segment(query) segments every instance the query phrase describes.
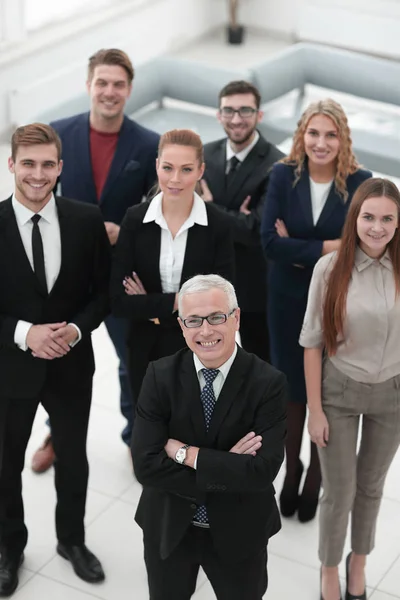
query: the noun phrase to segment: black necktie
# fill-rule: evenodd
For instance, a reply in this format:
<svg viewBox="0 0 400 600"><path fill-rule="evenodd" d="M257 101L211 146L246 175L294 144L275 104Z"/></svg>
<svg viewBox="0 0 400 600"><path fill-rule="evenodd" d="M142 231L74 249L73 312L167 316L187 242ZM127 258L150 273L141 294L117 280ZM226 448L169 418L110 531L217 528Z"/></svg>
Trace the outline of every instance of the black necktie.
<svg viewBox="0 0 400 600"><path fill-rule="evenodd" d="M229 168L228 172L226 176L226 187L228 188L232 180L233 180L240 165L240 162L235 155L231 157L232 158L228 161L229 163Z"/></svg>
<svg viewBox="0 0 400 600"><path fill-rule="evenodd" d="M36 213L31 219L33 223L32 234L32 247L34 270L37 278L43 290L47 293L47 284L46 280L45 267L43 245L42 239L38 223L42 217Z"/></svg>
<svg viewBox="0 0 400 600"><path fill-rule="evenodd" d="M207 369L203 368L202 372L206 383L201 392L201 400L203 407L205 422L207 431L208 431L212 415L215 407L216 400L213 387L213 383L220 371L217 369ZM194 521L201 524L208 524L208 518L206 508L204 505L198 507L194 516Z"/></svg>

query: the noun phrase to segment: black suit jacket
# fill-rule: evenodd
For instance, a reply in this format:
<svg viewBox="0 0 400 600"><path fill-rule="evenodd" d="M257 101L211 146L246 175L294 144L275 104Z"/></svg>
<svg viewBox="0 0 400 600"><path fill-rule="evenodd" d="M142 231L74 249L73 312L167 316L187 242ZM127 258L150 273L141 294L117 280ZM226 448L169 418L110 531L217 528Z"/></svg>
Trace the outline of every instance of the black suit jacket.
<svg viewBox="0 0 400 600"><path fill-rule="evenodd" d="M139 206L129 209L122 223L113 261L111 284L111 300L113 313L119 317L129 317L131 321L131 331L129 338L135 343L139 332L149 327L149 319L157 318L163 323L177 325L176 316L172 312L176 293L162 293L159 265L161 242L161 228L154 222L142 223L150 202L144 202ZM215 208L206 204L208 226L203 226L196 224L189 229L181 279L181 284L194 275L216 273L231 281L234 279L234 254L231 225L228 219ZM125 276L131 275L133 270L137 273L148 294L131 296L126 294L122 283Z"/></svg>
<svg viewBox="0 0 400 600"><path fill-rule="evenodd" d="M0 298L0 397L29 398L37 395L47 378L51 378L59 386L75 388L79 385L90 385L94 369L94 360L90 334L103 320L109 311L108 288L110 268L110 248L102 217L98 208L58 197L56 203L58 212L61 240L61 268L56 281L48 296L42 292L25 251L18 228L11 198L0 203L0 275L2 283ZM75 323L81 330L82 340L64 357L50 361L33 357L30 350L22 351L14 342L14 334L18 319L37 324L67 321Z"/></svg>
<svg viewBox="0 0 400 600"><path fill-rule="evenodd" d="M268 142L260 135L260 139L243 162L227 189L225 183L226 159L226 138L205 145L204 151L206 167L205 178L212 194L215 205L230 216L233 224L234 234L236 265L236 288L239 304L242 310L248 312L265 312L266 302L266 264L263 255L260 242L260 227L264 195L268 184L269 172L273 164L284 156L276 147ZM245 215L239 212L241 205L247 196L251 196L250 215Z"/></svg>
<svg viewBox="0 0 400 600"><path fill-rule="evenodd" d="M134 121L125 116L120 132L115 153L101 197L98 202L92 171L90 152L90 130L89 113L85 113L51 123L61 138L62 144L62 156L64 163L63 170L60 177L63 196L100 206L105 221L109 221L120 224L128 208L133 205L139 204L153 186L156 180L156 161L159 138L158 134L141 126Z"/></svg>
<svg viewBox="0 0 400 600"><path fill-rule="evenodd" d="M206 504L214 545L222 560L229 562L239 562L265 548L269 538L280 530L280 519L275 500L273 483L284 458L286 383L284 375L254 355L239 349L220 394L207 433L200 396L200 388L191 351L186 349L150 364L139 397L132 441L132 453L136 477L143 487L135 519L146 535L159 544L162 559L167 557L181 540L193 519L198 504ZM200 448L196 470L177 464L166 455L164 447L169 437ZM263 436L262 445L256 457L229 453L230 449L251 430Z"/></svg>

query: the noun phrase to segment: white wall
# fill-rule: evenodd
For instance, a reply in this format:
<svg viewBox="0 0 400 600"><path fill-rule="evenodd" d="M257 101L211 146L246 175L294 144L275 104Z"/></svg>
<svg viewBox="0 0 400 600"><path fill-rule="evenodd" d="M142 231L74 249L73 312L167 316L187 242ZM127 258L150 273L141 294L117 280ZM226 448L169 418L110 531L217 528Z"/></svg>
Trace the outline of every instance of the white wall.
<svg viewBox="0 0 400 600"><path fill-rule="evenodd" d="M54 86L53 80L61 70L65 71L67 91L71 96L77 95L85 86L87 58L101 47L119 47L127 52L136 66L156 56L186 45L192 40L225 23L227 17L225 1L207 0L150 0L139 7L130 9L125 6L124 10L102 22L92 25L79 33L72 30L65 39L53 39L58 30L58 26L53 26L39 38L38 44L34 38L28 39L15 48L11 47L0 52L0 137L8 134L12 125L8 100L13 90L26 89L43 81L43 96L60 93ZM63 34L72 26L65 23Z"/></svg>
<svg viewBox="0 0 400 600"><path fill-rule="evenodd" d="M400 0L278 0L249 0L243 6L241 12L241 21L247 25L274 31L297 40L313 41L376 54L393 58L400 58Z"/></svg>

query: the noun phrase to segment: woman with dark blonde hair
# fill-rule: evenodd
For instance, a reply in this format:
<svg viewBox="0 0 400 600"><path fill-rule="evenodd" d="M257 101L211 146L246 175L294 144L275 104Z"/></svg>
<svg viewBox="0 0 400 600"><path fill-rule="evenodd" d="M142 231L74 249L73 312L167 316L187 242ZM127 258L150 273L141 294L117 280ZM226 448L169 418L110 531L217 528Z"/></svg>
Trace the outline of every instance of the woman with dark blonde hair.
<svg viewBox="0 0 400 600"><path fill-rule="evenodd" d="M205 203L194 190L204 171L203 147L200 137L191 130L173 130L161 135L156 166L158 178L159 192L151 201L129 208L122 223L115 251L111 280L111 299L113 313L117 316L130 318L130 326L127 340L129 373L134 398L137 399L146 370L149 362L174 353L186 345L177 320L178 292L182 284L194 275L216 273L231 281L234 275L234 257L233 240L229 219L212 205Z"/></svg>
<svg viewBox="0 0 400 600"><path fill-rule="evenodd" d="M320 257L339 248L342 228L352 196L360 183L371 176L370 172L360 168L353 153L350 132L346 116L341 106L330 98L310 105L303 114L298 124L289 156L274 165L270 177L264 209L261 231L262 245L269 263L268 302L268 319L272 364L287 375L290 389L288 408L288 430L286 446L286 475L280 498L281 514L286 517L294 515L296 510L301 523L314 519L318 503L321 479L318 455L315 444L311 443L311 457L301 494L299 492L303 471L300 454L306 415L306 394L303 363L303 352L298 341L306 308L308 291L314 265Z"/></svg>
<svg viewBox="0 0 400 600"><path fill-rule="evenodd" d="M400 211L400 192L394 184L386 179L373 178L366 181L358 188L351 203L343 232L342 243L338 251L322 257L315 266L311 282L307 308L300 340L304 349L304 362L309 412L308 428L312 441L317 444L322 470L323 495L321 501L319 555L322 565L321 597L325 600L337 600L340 596L338 569L342 556L349 516L351 512L351 551L346 560L347 591L346 600L366 600L364 568L367 556L374 547L376 524L386 475L400 443L400 236L398 227ZM360 420L361 437L358 455L357 448Z"/></svg>

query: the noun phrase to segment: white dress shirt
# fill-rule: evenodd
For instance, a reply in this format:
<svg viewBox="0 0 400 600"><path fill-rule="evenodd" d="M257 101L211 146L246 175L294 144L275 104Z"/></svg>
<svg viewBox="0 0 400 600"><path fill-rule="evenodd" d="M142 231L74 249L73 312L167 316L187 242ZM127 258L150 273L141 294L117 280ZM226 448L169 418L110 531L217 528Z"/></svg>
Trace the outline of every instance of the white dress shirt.
<svg viewBox="0 0 400 600"><path fill-rule="evenodd" d="M161 193L154 197L143 219L143 224L154 221L161 229L161 242L159 266L161 283L163 293L176 293L179 291L185 254L187 241L188 229L197 223L202 226L208 226L208 221L205 203L198 194L194 193L194 200L191 212L188 218L183 224L175 236L172 236L162 212L162 200L163 194Z"/></svg>
<svg viewBox="0 0 400 600"><path fill-rule="evenodd" d="M61 239L58 215L54 195L38 214L42 217L38 223L42 239L44 256L46 280L49 294L59 274L61 265ZM30 219L36 214L18 201L13 194L12 200L12 204L22 242L28 259L33 271L34 267L32 245L32 235L33 223ZM26 336L32 324L23 320L19 320L16 327L14 335L14 342L22 350L27 351ZM78 327L74 323L69 323L77 329L78 333L78 338L74 344L81 340L81 333Z"/></svg>
<svg viewBox="0 0 400 600"><path fill-rule="evenodd" d="M238 153L235 153L231 147L229 138L227 139L226 150L226 175L229 172L230 160L235 155L241 164L242 163L257 143L259 141L260 135L256 130L255 135L253 140L248 146Z"/></svg>
<svg viewBox="0 0 400 600"><path fill-rule="evenodd" d="M310 187L312 210L313 220L314 226L315 226L320 216L328 197L333 180L327 183L320 183L316 182L310 177Z"/></svg>
<svg viewBox="0 0 400 600"><path fill-rule="evenodd" d="M219 372L217 376L214 380L212 385L214 390L215 400L217 401L223 386L225 382L237 354L237 346L235 343L235 348L232 354L229 359L218 368ZM202 391L206 384L206 382L202 370L206 368L201 362L197 355L193 353L194 364L199 382L200 387L201 391ZM197 455L194 464L194 468L197 469Z"/></svg>

